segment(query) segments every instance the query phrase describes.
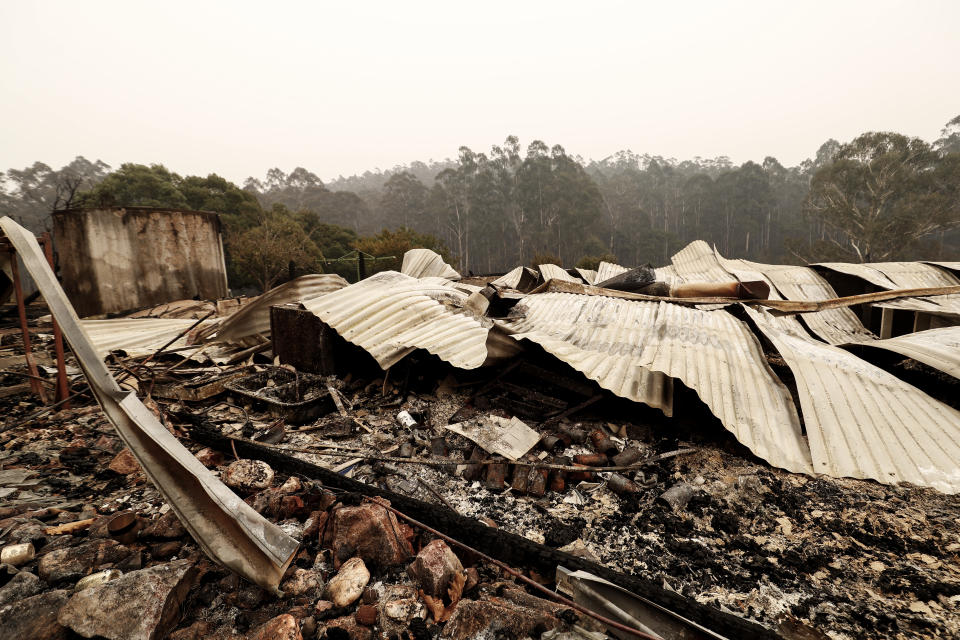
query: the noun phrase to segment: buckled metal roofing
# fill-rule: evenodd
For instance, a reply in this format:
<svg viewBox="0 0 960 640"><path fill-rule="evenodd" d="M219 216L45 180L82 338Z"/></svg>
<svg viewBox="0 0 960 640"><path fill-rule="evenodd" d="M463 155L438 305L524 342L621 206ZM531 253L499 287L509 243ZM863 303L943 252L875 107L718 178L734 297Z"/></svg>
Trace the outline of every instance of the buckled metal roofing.
<svg viewBox="0 0 960 640"><path fill-rule="evenodd" d="M508 357L519 350L508 338L491 331L492 321L466 313L461 309L468 295L441 277L418 279L397 272L385 271L343 289L303 302L304 307L311 311L348 341L368 351L385 370L416 349L423 349L460 368L471 369L482 365L490 358Z"/></svg>
<svg viewBox="0 0 960 640"><path fill-rule="evenodd" d="M457 280L462 276L448 264L444 262L442 257L434 251L423 248L415 248L407 251L404 255L401 268L402 273L416 278L435 277L442 277L449 280Z"/></svg>
<svg viewBox="0 0 960 640"><path fill-rule="evenodd" d="M613 393L655 407L672 414L672 378L678 379L695 391L725 426L750 450L773 464L797 472L812 472L809 450L802 440L798 416L789 393L765 362L759 342L746 325L724 311L713 312L662 302L647 302L561 293L546 293L526 297L519 302L504 325L515 332L514 338L532 341Z"/></svg>

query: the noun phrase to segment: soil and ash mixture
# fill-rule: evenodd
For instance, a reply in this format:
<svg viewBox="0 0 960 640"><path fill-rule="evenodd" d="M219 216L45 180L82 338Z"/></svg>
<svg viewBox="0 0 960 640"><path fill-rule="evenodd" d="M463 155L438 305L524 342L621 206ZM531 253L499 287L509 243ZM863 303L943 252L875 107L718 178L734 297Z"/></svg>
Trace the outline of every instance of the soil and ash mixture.
<svg viewBox="0 0 960 640"><path fill-rule="evenodd" d="M346 419L337 410L312 422L280 429L277 446L318 452L288 454L341 471L353 478L439 505L442 499L462 514L549 546L592 558L613 569L646 578L700 602L758 622L789 637L870 638L960 638L960 498L925 489L787 473L759 461L727 435L708 414L671 422L607 397L564 421L545 424L534 416L521 416L527 425L547 435L565 426L591 431L602 428L619 447L638 446L644 459L686 447L696 451L653 462L630 476L638 491L619 494L610 490L604 472L539 497L488 488L484 479L464 479L460 470L321 455L323 446L393 457L405 443L414 457L430 458L441 435L451 458L467 461L475 444L443 428L447 423L479 415L512 416L493 400L471 396L478 379L458 380L460 373L442 369L420 377L412 391L384 378L328 379L343 395ZM457 549L463 583L431 600L423 596L423 578L410 575L414 557L426 549L432 538L399 522L389 527L401 552L393 559L376 554L363 558L370 576L361 594L341 607L329 590L344 563L335 550L350 549L349 531L331 529L339 511L367 508L360 497L338 493L276 467L269 488L242 494L251 505L304 543L281 585L287 595L281 599L208 562L135 464L98 408L87 401L0 435L0 546L31 542L36 557L0 571L0 637L22 632L25 618L53 638L70 638L99 614L83 610L73 591L81 577L112 570L129 581L130 607L121 607L100 623L98 635L120 634L125 617L148 609L138 602L137 579L168 585L165 615L156 614L155 638L370 638L551 637L590 623L560 605L534 599L517 580ZM202 462L225 477L234 459L232 453L204 450L178 428L189 415L236 437L278 432L276 416L225 393L198 404L157 399L147 402ZM41 407L27 391L0 399L9 424ZM106 525L122 512L136 513L142 526L131 540L113 540ZM554 457L596 453L589 440L544 451L540 444L531 453ZM48 533L53 526L90 520L90 525L68 533ZM684 487L684 499L670 503L661 496L678 485ZM397 422L397 413L407 411L418 423L410 428ZM516 626L502 629L489 621L507 615ZM20 385L24 379L10 374L1 382Z"/></svg>

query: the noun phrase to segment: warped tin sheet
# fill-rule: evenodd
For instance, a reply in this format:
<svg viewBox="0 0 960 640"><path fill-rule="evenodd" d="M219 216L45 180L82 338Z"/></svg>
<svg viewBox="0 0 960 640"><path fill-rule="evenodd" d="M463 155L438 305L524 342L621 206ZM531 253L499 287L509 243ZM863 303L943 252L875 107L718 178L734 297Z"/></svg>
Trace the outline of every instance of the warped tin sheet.
<svg viewBox="0 0 960 640"><path fill-rule="evenodd" d="M757 339L743 322L724 312L710 312L680 305L561 293L547 293L530 296L519 302L504 325L514 332L514 339L529 339L613 393L661 409L669 416L672 410L672 378L678 379L695 391L725 426L749 449L774 465L798 472L812 472L809 452L801 434L798 416L789 392L768 367Z"/></svg>
<svg viewBox="0 0 960 640"><path fill-rule="evenodd" d="M250 507L231 491L172 435L133 393L121 390L93 346L33 235L8 217L2 217L0 226L21 257L60 326L85 374L92 391L121 438L137 459L147 476L164 497L194 539L209 557L251 581L275 593L285 570L294 557L299 543Z"/></svg>

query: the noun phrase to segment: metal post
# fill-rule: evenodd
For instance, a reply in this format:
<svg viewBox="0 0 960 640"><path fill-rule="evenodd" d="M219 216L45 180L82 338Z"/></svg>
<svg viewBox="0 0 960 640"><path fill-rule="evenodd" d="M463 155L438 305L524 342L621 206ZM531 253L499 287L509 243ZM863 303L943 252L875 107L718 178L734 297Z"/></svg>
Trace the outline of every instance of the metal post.
<svg viewBox="0 0 960 640"><path fill-rule="evenodd" d="M59 325L54 317L52 323L54 338L56 359L58 372L57 375L57 390L56 399L58 402L69 397L69 391L62 334ZM41 242L43 245L45 255L52 271L56 272L53 256L52 243L49 232L44 232L41 237ZM63 409L71 409L69 401L63 404Z"/></svg>
<svg viewBox="0 0 960 640"><path fill-rule="evenodd" d="M32 355L23 291L19 274L18 260L16 252L11 249L10 255L11 259L11 268L22 334L25 358L30 373L33 377L30 381L32 391L38 395L43 403L47 402L37 367Z"/></svg>

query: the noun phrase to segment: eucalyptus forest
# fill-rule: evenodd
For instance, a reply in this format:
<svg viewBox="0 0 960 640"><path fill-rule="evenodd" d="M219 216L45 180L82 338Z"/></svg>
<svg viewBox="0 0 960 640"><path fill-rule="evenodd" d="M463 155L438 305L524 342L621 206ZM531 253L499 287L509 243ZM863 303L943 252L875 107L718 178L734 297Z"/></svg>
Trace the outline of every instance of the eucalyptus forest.
<svg viewBox="0 0 960 640"><path fill-rule="evenodd" d="M867 132L844 144L830 139L798 166L785 166L772 156L736 165L727 156L681 160L623 150L600 160L586 160L558 145L509 137L484 152L461 147L453 159L415 163L324 181L306 168L272 169L239 185L215 174L183 177L161 164L124 163L115 168L80 156L58 170L39 161L24 169L9 169L0 179L0 209L37 232L49 229L53 210L95 206L146 206L215 211L221 215L232 286L267 288L298 272L335 271L353 279L357 270L341 258L355 251L384 258L370 264L372 269L398 268L403 251L421 245L438 251L463 273L488 274L542 262L591 267L603 259L629 265L668 263L670 255L693 239L703 239L727 256L776 263L799 263L819 260L868 261L960 259L960 115L944 125L940 137L930 142L893 132Z"/></svg>

